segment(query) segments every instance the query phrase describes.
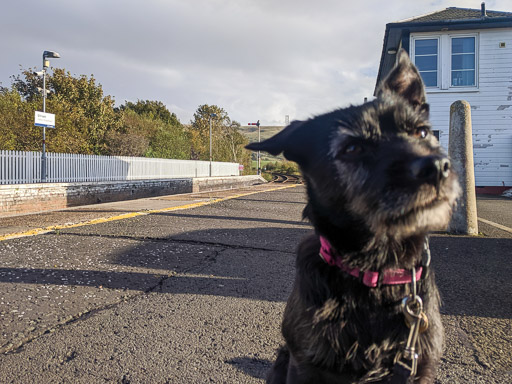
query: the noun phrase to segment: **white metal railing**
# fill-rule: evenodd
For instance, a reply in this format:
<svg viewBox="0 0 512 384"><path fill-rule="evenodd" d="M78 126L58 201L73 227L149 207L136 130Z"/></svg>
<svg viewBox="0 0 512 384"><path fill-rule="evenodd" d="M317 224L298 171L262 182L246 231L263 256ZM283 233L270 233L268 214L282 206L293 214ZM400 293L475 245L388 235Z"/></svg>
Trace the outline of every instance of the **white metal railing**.
<svg viewBox="0 0 512 384"><path fill-rule="evenodd" d="M178 160L150 158L117 156L103 156L53 153L47 153L47 182L79 182L112 181L155 179L201 177L209 177L209 161ZM6 151L0 150L0 184L12 184L35 183L41 182L41 152ZM212 162L212 176L239 176L239 163Z"/></svg>

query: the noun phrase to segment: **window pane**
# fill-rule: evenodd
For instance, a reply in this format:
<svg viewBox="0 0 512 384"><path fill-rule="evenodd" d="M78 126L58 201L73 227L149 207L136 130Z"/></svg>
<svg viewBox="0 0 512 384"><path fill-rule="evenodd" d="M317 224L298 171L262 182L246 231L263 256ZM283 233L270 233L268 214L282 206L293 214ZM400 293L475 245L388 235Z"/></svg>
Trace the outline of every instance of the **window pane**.
<svg viewBox="0 0 512 384"><path fill-rule="evenodd" d="M415 40L415 52L414 62L418 69L426 86L429 87L437 87L438 67L438 39L423 39L419 40Z"/></svg>
<svg viewBox="0 0 512 384"><path fill-rule="evenodd" d="M452 71L452 86L474 86L475 84L475 73L474 69L469 71Z"/></svg>
<svg viewBox="0 0 512 384"><path fill-rule="evenodd" d="M476 40L475 37L464 37L462 38L452 38L451 70L452 68L451 77L451 86L476 86L476 63L475 44Z"/></svg>
<svg viewBox="0 0 512 384"><path fill-rule="evenodd" d="M432 71L434 72L420 72L420 74L426 87L436 87L437 85L437 71Z"/></svg>
<svg viewBox="0 0 512 384"><path fill-rule="evenodd" d="M420 71L424 71L437 70L437 56L417 56L415 59L415 64Z"/></svg>
<svg viewBox="0 0 512 384"><path fill-rule="evenodd" d="M462 55L452 55L452 70L473 69L471 70L475 69L475 58L474 54L466 54Z"/></svg>
<svg viewBox="0 0 512 384"><path fill-rule="evenodd" d="M463 38L453 38L452 41L452 54L461 53L475 53L475 38L473 37L467 37Z"/></svg>
<svg viewBox="0 0 512 384"><path fill-rule="evenodd" d="M438 40L436 39L426 39L424 40L415 40L415 55L433 55L431 54L437 55L438 49Z"/></svg>

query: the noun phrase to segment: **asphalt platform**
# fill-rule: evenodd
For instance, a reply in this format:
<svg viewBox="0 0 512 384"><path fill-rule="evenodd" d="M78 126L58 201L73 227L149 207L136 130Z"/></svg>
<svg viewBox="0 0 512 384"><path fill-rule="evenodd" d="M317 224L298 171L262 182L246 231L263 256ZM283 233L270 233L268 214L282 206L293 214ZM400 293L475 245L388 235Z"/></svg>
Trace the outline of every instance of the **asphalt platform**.
<svg viewBox="0 0 512 384"><path fill-rule="evenodd" d="M296 244L312 227L300 219L305 200L305 191L302 185L265 184L239 190L168 196L79 207L58 211L0 219L0 383L262 383L281 343L280 320L294 277L294 253ZM512 383L512 199L482 195L478 197L479 236L471 237L437 233L431 236L432 260L443 301L442 314L446 332L446 346L437 383Z"/></svg>

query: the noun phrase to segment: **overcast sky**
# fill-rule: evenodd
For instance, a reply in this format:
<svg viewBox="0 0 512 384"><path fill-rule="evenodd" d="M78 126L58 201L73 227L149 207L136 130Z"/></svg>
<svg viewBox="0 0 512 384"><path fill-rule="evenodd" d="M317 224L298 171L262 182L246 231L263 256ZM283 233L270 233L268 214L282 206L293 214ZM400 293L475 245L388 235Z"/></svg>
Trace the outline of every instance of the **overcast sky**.
<svg viewBox="0 0 512 384"><path fill-rule="evenodd" d="M105 94L113 96L117 105L138 99L161 101L185 123L189 123L198 105L215 104L225 109L231 118L244 125L259 119L263 125L282 125L287 114L292 119L302 119L372 97L381 53L386 22L393 22L453 6L480 9L481 0L206 0L83 0L4 0L0 12L0 84L10 86L10 75L20 74L20 68L41 67L43 50L57 51L62 57L51 61L52 66L64 68L74 75L93 75L102 86ZM487 0L487 10L512 11L512 2L508 0Z"/></svg>

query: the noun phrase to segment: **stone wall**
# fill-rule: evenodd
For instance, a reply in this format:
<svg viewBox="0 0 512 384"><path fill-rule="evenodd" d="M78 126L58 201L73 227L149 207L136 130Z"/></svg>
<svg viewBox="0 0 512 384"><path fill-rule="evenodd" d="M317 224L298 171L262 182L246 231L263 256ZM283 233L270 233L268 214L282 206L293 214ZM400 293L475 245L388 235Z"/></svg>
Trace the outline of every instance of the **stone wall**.
<svg viewBox="0 0 512 384"><path fill-rule="evenodd" d="M39 212L75 206L117 201L176 194L224 189L237 188L265 182L260 176L235 176L229 177L195 178L109 182L67 183L44 183L34 184L0 185L0 216L6 216Z"/></svg>
<svg viewBox="0 0 512 384"><path fill-rule="evenodd" d="M256 184L265 183L267 182L260 176L243 176L221 177L215 177L193 178L193 192L198 192L219 190L226 189L245 187Z"/></svg>

